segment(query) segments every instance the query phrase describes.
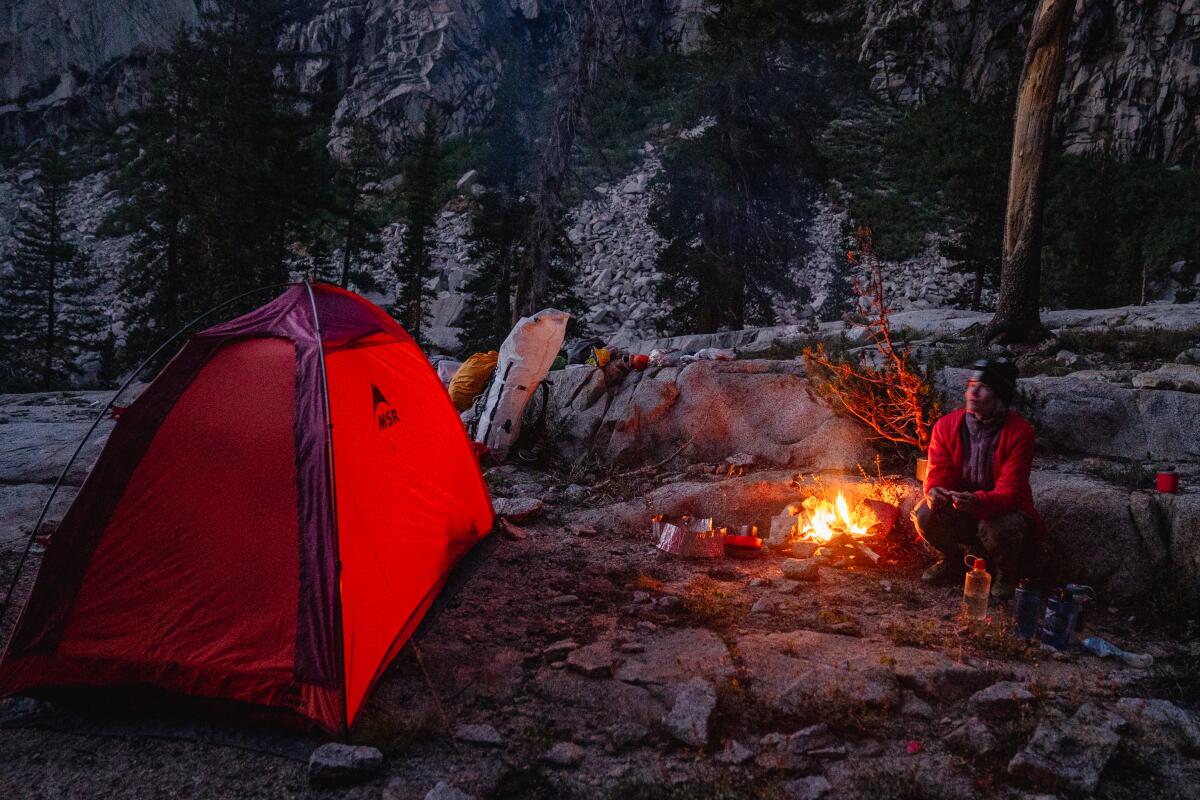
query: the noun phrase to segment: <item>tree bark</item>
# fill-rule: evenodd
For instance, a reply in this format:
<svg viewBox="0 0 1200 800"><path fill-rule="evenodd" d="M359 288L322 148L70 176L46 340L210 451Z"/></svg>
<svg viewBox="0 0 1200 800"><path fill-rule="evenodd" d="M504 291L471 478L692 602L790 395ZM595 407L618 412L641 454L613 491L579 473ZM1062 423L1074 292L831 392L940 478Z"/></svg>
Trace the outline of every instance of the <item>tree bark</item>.
<svg viewBox="0 0 1200 800"><path fill-rule="evenodd" d="M1064 72L1066 47L1076 0L1040 0L1026 52L1017 99L1007 201L1000 286L996 312L984 333L988 341L1019 342L1039 338L1043 333L1039 312L1042 232L1046 155L1059 90Z"/></svg>
<svg viewBox="0 0 1200 800"><path fill-rule="evenodd" d="M585 0L578 23L575 68L556 115L538 170L538 185L529 227L525 237L523 257L515 276L515 295L512 311L512 323L541 309L549 293L549 277L557 226L563 213L562 187L576 133L583 116L584 101L591 90L599 57L601 18L608 12L608 0Z"/></svg>

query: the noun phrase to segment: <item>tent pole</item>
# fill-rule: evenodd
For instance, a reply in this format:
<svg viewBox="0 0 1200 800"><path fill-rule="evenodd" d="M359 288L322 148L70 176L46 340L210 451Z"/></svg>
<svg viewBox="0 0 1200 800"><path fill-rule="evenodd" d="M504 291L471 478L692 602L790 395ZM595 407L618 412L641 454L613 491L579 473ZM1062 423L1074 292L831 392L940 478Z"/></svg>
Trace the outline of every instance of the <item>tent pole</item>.
<svg viewBox="0 0 1200 800"><path fill-rule="evenodd" d="M153 362L167 347L201 320L235 302L251 295L264 291L294 285L291 282L260 287L244 292L209 309L187 323L166 340L132 371L100 411L58 476L31 532L22 555L19 560L0 608L0 622L7 612L14 592L25 563L56 494L73 464L91 435L112 408L115 402L146 366Z"/></svg>
<svg viewBox="0 0 1200 800"><path fill-rule="evenodd" d="M328 473L328 487L333 530L333 544L335 552L335 562L339 587L341 570L340 551L340 538L338 533L337 497L334 467L334 446L332 432L333 426L324 353L324 337L311 280L305 277L304 284L308 293L317 335L318 358L321 372L322 393L326 426L326 450ZM347 736L349 724L347 687L344 672L344 660L338 657L336 664L341 667L339 681L342 699L343 712L341 736ZM339 588L336 605L335 624L336 641L341 648L344 638L342 616L342 606Z"/></svg>

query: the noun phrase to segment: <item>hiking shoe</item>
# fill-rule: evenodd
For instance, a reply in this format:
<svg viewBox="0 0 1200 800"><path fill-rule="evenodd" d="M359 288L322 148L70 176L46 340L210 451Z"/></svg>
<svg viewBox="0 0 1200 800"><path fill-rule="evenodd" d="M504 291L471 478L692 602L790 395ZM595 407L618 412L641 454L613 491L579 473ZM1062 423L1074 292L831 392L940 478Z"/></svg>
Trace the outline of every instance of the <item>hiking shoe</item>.
<svg viewBox="0 0 1200 800"><path fill-rule="evenodd" d="M949 585L962 578L962 571L943 558L934 563L923 572L921 578L924 582L936 585Z"/></svg>
<svg viewBox="0 0 1200 800"><path fill-rule="evenodd" d="M1014 592L1014 588L1005 574L998 573L991 585L990 592L990 596L993 600L1000 601L1006 601L1012 599Z"/></svg>

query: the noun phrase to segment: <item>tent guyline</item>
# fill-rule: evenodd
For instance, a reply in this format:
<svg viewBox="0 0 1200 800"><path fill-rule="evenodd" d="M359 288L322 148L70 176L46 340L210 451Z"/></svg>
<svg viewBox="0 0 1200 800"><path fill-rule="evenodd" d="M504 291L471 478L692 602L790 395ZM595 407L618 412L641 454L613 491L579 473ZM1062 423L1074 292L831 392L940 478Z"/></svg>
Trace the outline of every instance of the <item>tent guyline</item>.
<svg viewBox="0 0 1200 800"><path fill-rule="evenodd" d="M441 381L416 343L390 316L360 296L327 283L290 284L276 299L234 320L195 333L119 418L96 464L48 545L30 595L0 661L0 695L59 687L148 685L195 697L232 700L296 717L340 736L352 724L378 678L408 640L459 559L490 531L494 513L470 443Z"/></svg>

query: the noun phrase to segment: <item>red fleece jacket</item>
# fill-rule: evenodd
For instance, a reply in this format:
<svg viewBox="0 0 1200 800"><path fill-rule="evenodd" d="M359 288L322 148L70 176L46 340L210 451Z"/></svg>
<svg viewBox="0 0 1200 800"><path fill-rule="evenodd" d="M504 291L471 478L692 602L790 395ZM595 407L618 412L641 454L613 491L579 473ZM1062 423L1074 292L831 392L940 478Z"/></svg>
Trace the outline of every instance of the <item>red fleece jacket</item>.
<svg viewBox="0 0 1200 800"><path fill-rule="evenodd" d="M985 520L1015 510L1023 512L1033 520L1039 532L1044 533L1043 523L1034 506L1030 478L1034 447L1034 431L1032 425L1015 411L1009 409L997 439L993 472L996 484L992 490L973 492L979 500L976 516ZM964 423L965 410L959 409L946 414L934 425L928 455L928 466L924 487L926 493L937 486L954 492L960 490L964 460L967 454L963 446L961 427Z"/></svg>

